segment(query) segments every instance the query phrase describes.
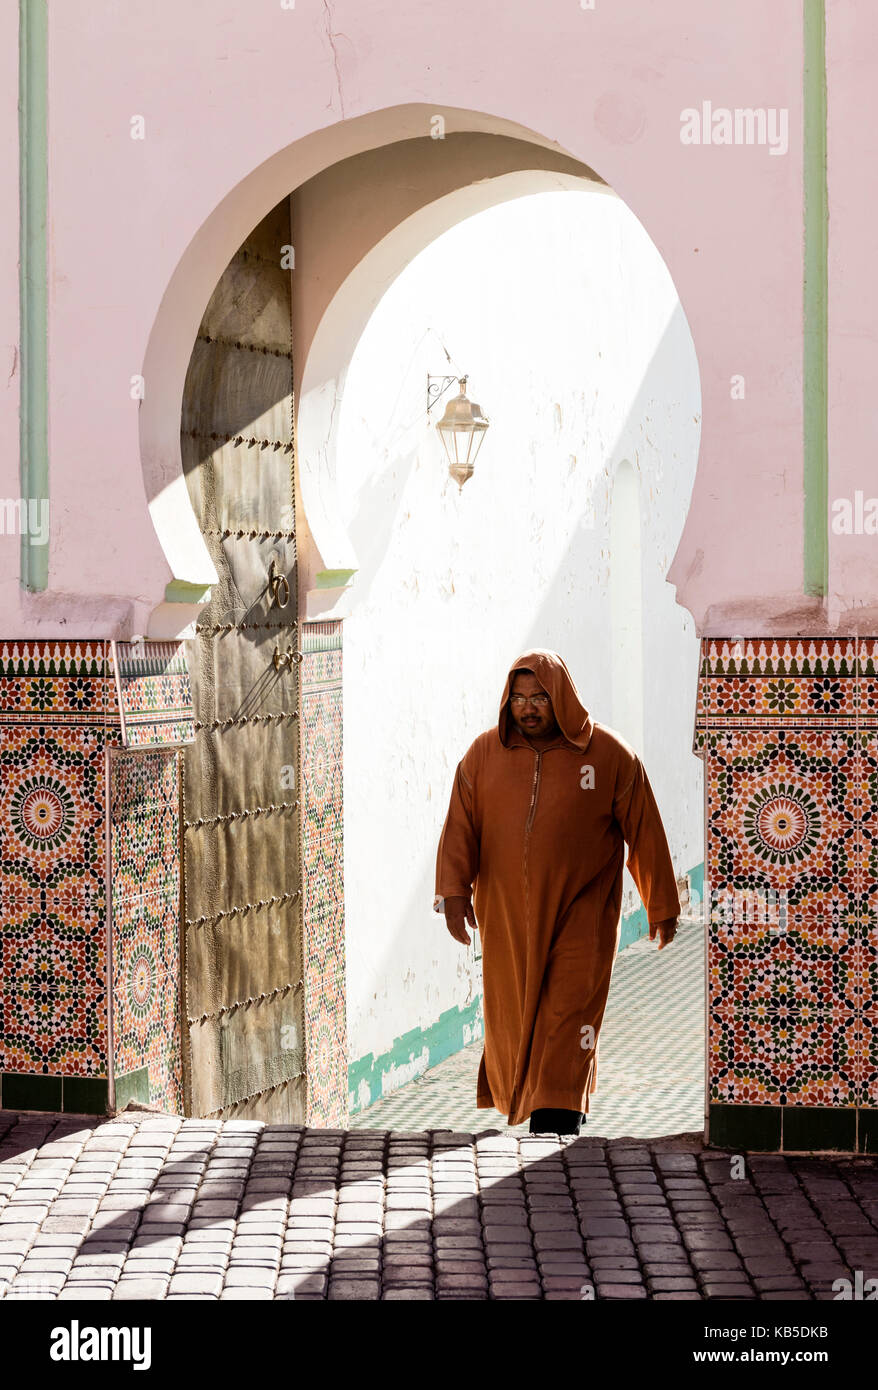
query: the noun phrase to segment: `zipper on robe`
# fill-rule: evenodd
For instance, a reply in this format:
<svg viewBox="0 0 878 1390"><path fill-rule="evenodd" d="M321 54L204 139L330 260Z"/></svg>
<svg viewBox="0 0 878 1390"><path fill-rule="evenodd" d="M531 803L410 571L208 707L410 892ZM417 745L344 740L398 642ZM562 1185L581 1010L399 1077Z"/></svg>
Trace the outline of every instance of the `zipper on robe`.
<svg viewBox="0 0 878 1390"><path fill-rule="evenodd" d="M532 828L539 788L541 769L541 763L542 751L537 751L536 757L531 801L528 818L526 824L526 834L529 834Z"/></svg>
<svg viewBox="0 0 878 1390"><path fill-rule="evenodd" d="M535 752L535 765L530 806L525 829L524 859L525 903L526 922L528 934L530 933L529 853L529 838L533 823L538 796L541 773L541 766L542 750ZM510 1110L512 1114L518 1105L519 1087L518 1080L514 1080L509 1102Z"/></svg>

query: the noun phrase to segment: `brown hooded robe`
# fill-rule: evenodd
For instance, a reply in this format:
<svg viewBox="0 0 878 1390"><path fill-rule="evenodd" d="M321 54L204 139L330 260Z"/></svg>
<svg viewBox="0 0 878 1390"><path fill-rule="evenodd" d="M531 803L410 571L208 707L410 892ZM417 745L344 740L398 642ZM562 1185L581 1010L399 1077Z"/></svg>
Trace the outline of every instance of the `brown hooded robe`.
<svg viewBox="0 0 878 1390"><path fill-rule="evenodd" d="M440 897L472 896L482 941L485 1041L478 1079L477 1106L507 1112L510 1126L522 1123L537 1107L587 1111L597 1078L597 1044L619 940L625 841L629 848L628 865L652 924L678 917L680 906L673 866L655 799L638 755L616 732L590 719L564 661L554 652L539 649L524 653L508 672L497 726L477 737L458 765L437 855L436 892ZM516 669L528 667L551 698L560 735L547 747L535 749L514 724L507 702Z"/></svg>

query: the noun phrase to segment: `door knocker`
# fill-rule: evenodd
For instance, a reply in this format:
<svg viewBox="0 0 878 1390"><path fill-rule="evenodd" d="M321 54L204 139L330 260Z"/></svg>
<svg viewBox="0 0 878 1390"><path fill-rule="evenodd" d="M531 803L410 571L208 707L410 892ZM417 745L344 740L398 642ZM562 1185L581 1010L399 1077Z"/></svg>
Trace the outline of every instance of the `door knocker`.
<svg viewBox="0 0 878 1390"><path fill-rule="evenodd" d="M272 558L268 573L268 585L271 596L271 601L280 609L285 609L288 605L291 595L290 586L286 576L278 570L275 558ZM283 592L283 598L280 597Z"/></svg>

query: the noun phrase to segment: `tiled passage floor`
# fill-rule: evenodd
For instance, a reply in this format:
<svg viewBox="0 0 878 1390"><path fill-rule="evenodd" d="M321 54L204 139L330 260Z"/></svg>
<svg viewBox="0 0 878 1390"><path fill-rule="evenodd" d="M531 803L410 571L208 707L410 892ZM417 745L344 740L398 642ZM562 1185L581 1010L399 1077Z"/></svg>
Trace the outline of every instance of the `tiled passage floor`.
<svg viewBox="0 0 878 1390"><path fill-rule="evenodd" d="M662 1135L703 1129L704 1117L704 933L701 923L682 924L675 943L659 952L655 943L644 938L621 951L615 966L604 1024L599 1041L599 1077L584 1131L605 1137ZM509 1130L505 1114L475 1106L476 1080L483 1046L480 1041L444 1061L398 1091L351 1117L350 1126L356 1129L383 1128L476 1130L494 1127L504 1132L527 1133L528 1123Z"/></svg>

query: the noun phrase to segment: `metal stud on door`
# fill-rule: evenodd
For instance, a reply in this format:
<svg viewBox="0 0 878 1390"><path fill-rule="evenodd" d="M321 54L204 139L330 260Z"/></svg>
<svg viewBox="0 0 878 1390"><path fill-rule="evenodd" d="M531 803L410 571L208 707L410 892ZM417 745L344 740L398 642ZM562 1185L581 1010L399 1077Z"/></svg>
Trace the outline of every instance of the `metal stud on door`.
<svg viewBox="0 0 878 1390"><path fill-rule="evenodd" d="M246 1116L296 1123L305 1117L299 801L283 774L299 762L299 676L293 466L293 389L290 270L283 267L282 248L290 242L289 200L285 199L256 227L225 270L207 306L194 347L184 391L181 445L189 492L220 580L188 646L198 739L186 752L184 790L185 1069L188 1113L200 1115Z"/></svg>

